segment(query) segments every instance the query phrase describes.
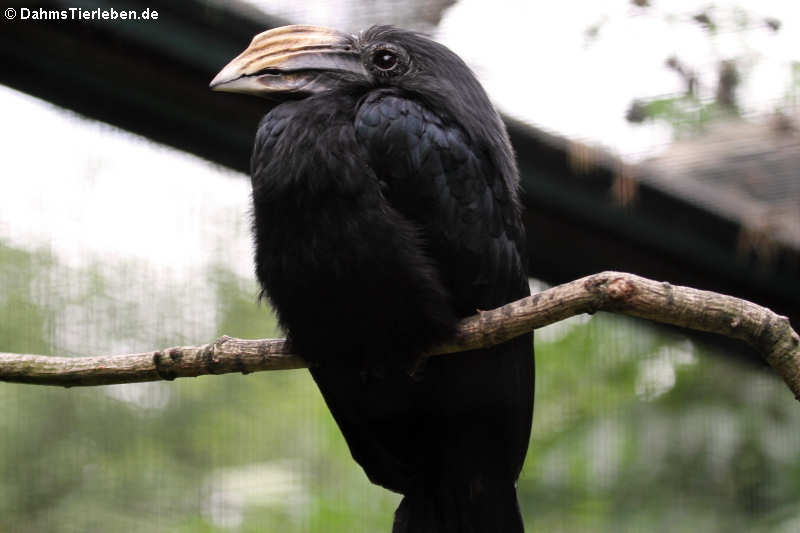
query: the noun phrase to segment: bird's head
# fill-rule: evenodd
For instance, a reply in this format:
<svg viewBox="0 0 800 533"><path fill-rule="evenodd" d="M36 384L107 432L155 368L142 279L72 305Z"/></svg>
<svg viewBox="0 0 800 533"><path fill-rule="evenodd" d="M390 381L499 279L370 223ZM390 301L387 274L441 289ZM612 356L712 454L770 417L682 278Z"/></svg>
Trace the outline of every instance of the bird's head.
<svg viewBox="0 0 800 533"><path fill-rule="evenodd" d="M388 26L375 26L358 34L353 35L322 27L302 25L292 25L276 28L256 35L247 49L225 66L211 82L211 88L218 91L249 93L278 100L301 97L333 90L355 91L383 87L397 87L431 101L436 108L456 106L465 109L491 108L484 91L466 64L446 47L417 33Z"/></svg>
<svg viewBox="0 0 800 533"><path fill-rule="evenodd" d="M269 30L254 37L249 47L222 69L209 85L213 90L254 94L277 100L296 99L327 92L344 91L356 95L380 88L395 88L427 104L428 108L460 124L464 132L489 150L502 174L510 180L517 174L512 150L504 125L472 71L457 55L444 46L420 34L388 26L375 26L355 35L317 26L293 25Z"/></svg>

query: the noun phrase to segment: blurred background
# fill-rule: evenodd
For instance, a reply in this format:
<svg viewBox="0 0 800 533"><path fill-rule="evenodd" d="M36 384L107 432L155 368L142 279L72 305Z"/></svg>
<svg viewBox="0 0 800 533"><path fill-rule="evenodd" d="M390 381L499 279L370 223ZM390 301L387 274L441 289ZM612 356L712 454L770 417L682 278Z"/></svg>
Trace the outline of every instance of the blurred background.
<svg viewBox="0 0 800 533"><path fill-rule="evenodd" d="M287 23L312 23L353 31L381 22L426 31L458 53L473 67L506 120L522 171L534 290L609 268L748 298L800 322L800 122L800 9L785 0L645 0L567 1L389 0L69 2L36 3L5 2L0 35L0 352L76 355L126 353L210 341L220 334L254 338L280 336L270 309L258 304L250 249L247 168L256 124L270 104L256 99L207 91L208 80L260 31ZM371 485L353 460L308 373L301 370L80 389L0 384L0 532L388 532L399 496ZM531 445L518 490L529 532L709 531L800 532L800 410L785 386L743 345L598 312L537 330L537 401ZM70 20L50 14L73 7L159 12L148 20Z"/></svg>

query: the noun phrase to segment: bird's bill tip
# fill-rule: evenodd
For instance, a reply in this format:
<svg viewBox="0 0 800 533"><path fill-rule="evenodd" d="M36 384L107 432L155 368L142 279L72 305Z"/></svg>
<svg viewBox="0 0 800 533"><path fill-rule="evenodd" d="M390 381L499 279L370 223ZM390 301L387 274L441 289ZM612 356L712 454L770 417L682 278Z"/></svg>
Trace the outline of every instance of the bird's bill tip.
<svg viewBox="0 0 800 533"><path fill-rule="evenodd" d="M264 92L266 88L260 81L258 77L244 75L234 61L229 64L219 72L209 84L210 89L214 91L251 94L260 95Z"/></svg>
<svg viewBox="0 0 800 533"><path fill-rule="evenodd" d="M242 77L233 61L222 69L212 80L209 85L212 90L221 91L225 91L229 90L228 85Z"/></svg>

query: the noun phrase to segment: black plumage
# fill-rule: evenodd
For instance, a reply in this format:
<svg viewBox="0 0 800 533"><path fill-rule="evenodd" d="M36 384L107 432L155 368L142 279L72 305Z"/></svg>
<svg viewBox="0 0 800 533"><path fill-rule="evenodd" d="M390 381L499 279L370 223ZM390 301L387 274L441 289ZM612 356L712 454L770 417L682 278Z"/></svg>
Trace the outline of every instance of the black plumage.
<svg viewBox="0 0 800 533"><path fill-rule="evenodd" d="M254 230L256 274L295 350L311 364L311 371L356 460L373 482L405 495L395 517L394 532L522 532L515 487L529 439L533 397L532 335L526 335L490 349L432 358L417 367L421 352L451 336L460 318L528 295L515 163L504 126L469 68L447 48L417 34L389 27L374 27L354 37L308 26L292 26L263 33L211 83L217 88L259 93L288 100L274 107L259 125L252 160Z"/></svg>

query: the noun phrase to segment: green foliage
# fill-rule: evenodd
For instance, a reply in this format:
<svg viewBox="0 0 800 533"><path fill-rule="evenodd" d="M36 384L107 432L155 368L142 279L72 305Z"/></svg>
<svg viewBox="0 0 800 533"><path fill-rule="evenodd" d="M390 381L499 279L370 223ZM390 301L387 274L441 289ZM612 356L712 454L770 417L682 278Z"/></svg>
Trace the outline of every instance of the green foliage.
<svg viewBox="0 0 800 533"><path fill-rule="evenodd" d="M795 109L800 103L800 62L793 62L790 67L791 71L791 76L789 85L784 98L784 103L788 109Z"/></svg>
<svg viewBox="0 0 800 533"><path fill-rule="evenodd" d="M312 380L303 370L86 389L64 389L0 384L0 530L4 532L174 532L178 533L388 531L399 496L371 485L352 459ZM528 531L794 531L800 518L795 503L800 495L799 412L782 383L760 369L735 362L643 322L602 314L570 320L537 332L537 388L533 438L519 488ZM274 318L266 307L257 305L255 284L215 265L204 278L215 299L216 313L210 338L187 338L198 330L193 291L183 294L179 284L146 301L115 300L121 278L132 290L145 292L152 275L134 265L99 265L78 269L66 268L45 252L27 252L0 246L0 345L4 351L40 353L121 348L207 342L219 333L254 338L279 335ZM162 338L176 329L186 332L186 339ZM68 309L70 317L87 317L78 327L64 317Z"/></svg>
<svg viewBox="0 0 800 533"><path fill-rule="evenodd" d="M520 484L528 524L536 531L776 531L798 519L795 503L800 487L796 473L800 463L796 453L799 439L796 430L800 415L785 386L764 370L697 347L680 337L638 321L600 314L584 325L576 326L560 341L537 345L538 391L532 445Z"/></svg>
<svg viewBox="0 0 800 533"><path fill-rule="evenodd" d="M671 126L676 139L690 138L698 135L717 120L736 116L735 112L729 108L721 106L715 101L704 101L693 95L678 95L651 99L635 102L636 112L640 114L642 120L661 121Z"/></svg>
<svg viewBox="0 0 800 533"><path fill-rule="evenodd" d="M682 93L660 97L650 96L634 99L625 116L630 123L641 123L647 120L658 122L670 127L678 140L702 134L707 127L717 121L747 116L755 110L742 107L748 105L737 97L738 87L754 76L775 76L755 67L765 64L770 56L768 42L760 32L768 27L772 37L784 30L782 21L774 17L765 17L745 2L721 3L709 2L688 18L685 6L664 4L661 10L649 11L650 22L659 18L678 29L701 28L710 48L704 61L689 58L692 54L684 51L667 59L663 68L670 69L683 85ZM790 109L796 102L796 90L790 89L785 98ZM790 78L796 80L794 66Z"/></svg>

